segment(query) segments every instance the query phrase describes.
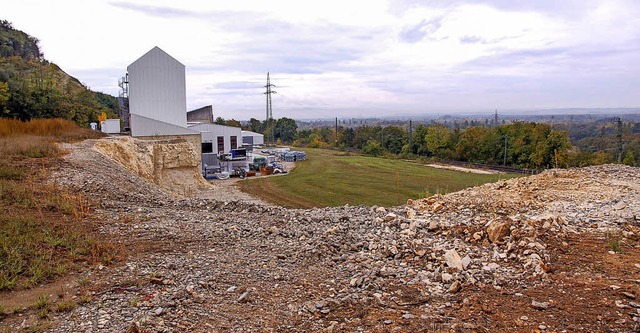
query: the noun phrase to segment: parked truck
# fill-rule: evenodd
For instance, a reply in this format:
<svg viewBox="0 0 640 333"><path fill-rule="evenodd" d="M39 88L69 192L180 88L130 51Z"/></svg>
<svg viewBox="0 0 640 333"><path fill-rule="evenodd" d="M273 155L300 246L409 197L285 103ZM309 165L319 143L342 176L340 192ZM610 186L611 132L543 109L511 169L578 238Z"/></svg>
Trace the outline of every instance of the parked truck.
<svg viewBox="0 0 640 333"><path fill-rule="evenodd" d="M267 164L267 159L265 156L259 155L253 155L252 161L249 165L251 171L252 170L259 171L261 167L265 167Z"/></svg>

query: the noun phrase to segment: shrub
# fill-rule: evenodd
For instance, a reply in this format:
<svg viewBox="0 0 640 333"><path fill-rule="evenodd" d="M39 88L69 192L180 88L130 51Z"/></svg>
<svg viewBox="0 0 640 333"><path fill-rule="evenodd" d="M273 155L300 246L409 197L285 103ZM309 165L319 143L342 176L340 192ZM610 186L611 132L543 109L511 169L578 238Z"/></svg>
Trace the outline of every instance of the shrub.
<svg viewBox="0 0 640 333"><path fill-rule="evenodd" d="M377 156L381 155L383 151L381 146L379 142L374 140L369 140L362 149L363 154L373 156Z"/></svg>

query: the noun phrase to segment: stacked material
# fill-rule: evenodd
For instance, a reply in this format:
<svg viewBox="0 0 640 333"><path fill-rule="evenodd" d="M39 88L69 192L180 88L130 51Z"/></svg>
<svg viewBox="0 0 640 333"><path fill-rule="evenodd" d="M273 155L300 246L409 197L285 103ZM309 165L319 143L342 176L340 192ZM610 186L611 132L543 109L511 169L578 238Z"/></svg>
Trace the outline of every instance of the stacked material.
<svg viewBox="0 0 640 333"><path fill-rule="evenodd" d="M281 157L284 161L289 162L303 161L306 160L306 152L298 151L291 151L285 153L281 155Z"/></svg>

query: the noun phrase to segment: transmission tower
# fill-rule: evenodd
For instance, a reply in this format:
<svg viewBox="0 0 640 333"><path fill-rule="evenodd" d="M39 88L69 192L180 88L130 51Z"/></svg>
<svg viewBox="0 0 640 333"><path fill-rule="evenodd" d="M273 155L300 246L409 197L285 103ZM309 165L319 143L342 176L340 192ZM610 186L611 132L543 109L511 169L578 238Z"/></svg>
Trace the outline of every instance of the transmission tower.
<svg viewBox="0 0 640 333"><path fill-rule="evenodd" d="M272 94L276 94L277 92L272 90L271 88L276 86L275 85L270 83L270 79L269 72L267 74L267 83L265 87L267 92L263 93L266 95L266 121L273 119L272 108L272 100L271 96Z"/></svg>
<svg viewBox="0 0 640 333"><path fill-rule="evenodd" d="M622 119L618 117L616 121L617 125L617 143L618 159L618 163L622 163L623 143L622 136L623 126Z"/></svg>

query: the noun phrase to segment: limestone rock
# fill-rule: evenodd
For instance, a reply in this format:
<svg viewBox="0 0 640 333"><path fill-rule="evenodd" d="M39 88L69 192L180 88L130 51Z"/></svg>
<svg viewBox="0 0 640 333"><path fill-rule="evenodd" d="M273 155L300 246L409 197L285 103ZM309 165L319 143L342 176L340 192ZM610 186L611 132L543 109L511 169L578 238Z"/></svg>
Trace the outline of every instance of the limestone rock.
<svg viewBox="0 0 640 333"><path fill-rule="evenodd" d="M535 300L532 300L532 307L537 310L545 310L549 307L549 303L545 302L539 302Z"/></svg>
<svg viewBox="0 0 640 333"><path fill-rule="evenodd" d="M491 242L496 243L500 242L503 238L509 234L511 225L512 225L512 220L508 219L497 219L492 221L489 225L486 230L488 236Z"/></svg>
<svg viewBox="0 0 640 333"><path fill-rule="evenodd" d="M448 267L456 268L459 272L463 270L463 265L462 260L460 256L455 249L450 249L452 250L447 250L444 255L444 258L446 263Z"/></svg>

